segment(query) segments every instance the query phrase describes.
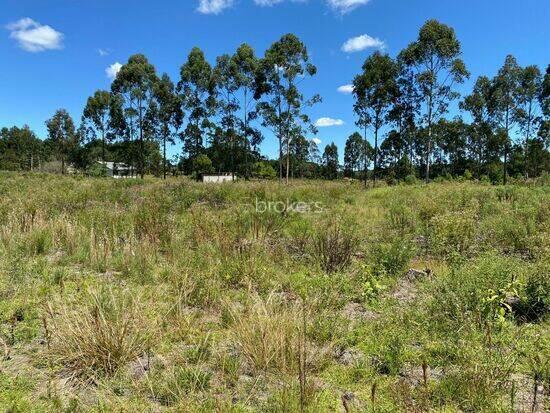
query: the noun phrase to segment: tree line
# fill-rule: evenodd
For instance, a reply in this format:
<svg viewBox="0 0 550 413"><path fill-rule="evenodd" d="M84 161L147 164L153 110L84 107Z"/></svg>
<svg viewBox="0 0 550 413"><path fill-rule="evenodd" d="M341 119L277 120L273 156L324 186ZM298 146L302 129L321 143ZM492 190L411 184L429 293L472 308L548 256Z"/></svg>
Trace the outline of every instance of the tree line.
<svg viewBox="0 0 550 413"><path fill-rule="evenodd" d="M97 160L124 162L139 176L151 173L161 176L177 172L197 176L204 173L227 172L243 177L278 178L287 182L294 177L335 179L342 176L364 180L398 180L422 177L428 181L437 176L466 176L506 183L508 176L534 177L550 170L550 64L544 74L536 65L521 67L513 56L508 56L494 77L480 76L469 95L461 97L456 88L471 76L461 57L461 45L452 28L435 20L428 20L420 30L417 38L394 58L378 51L370 55L353 81L353 109L358 130L347 139L344 150L344 165L340 165L337 146L333 143L325 146L322 156L315 139L316 128L307 113L309 108L321 101L320 95L304 96L302 84L314 77L318 69L311 63L306 46L293 34L284 35L259 57L250 45L243 44L231 55L222 55L211 65L200 48L193 48L182 66L176 83L166 74L159 74L143 54L133 55L117 74L109 90L99 90L89 97L78 128L66 110L60 109L46 122L48 137L42 141L27 127L3 128L0 133L0 169L31 170L52 159L59 161L64 174L69 164L82 170L97 171ZM278 159L269 160L258 150L267 130L272 133L278 146ZM175 159L167 159L167 148L177 141L182 143L183 153ZM449 107L456 104L460 114L448 120Z"/></svg>

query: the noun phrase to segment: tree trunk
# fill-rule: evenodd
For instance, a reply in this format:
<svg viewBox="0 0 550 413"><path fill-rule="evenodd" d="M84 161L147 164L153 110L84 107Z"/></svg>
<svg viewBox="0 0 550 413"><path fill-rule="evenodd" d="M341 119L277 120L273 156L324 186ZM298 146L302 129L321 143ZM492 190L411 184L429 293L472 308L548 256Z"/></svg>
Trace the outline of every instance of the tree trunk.
<svg viewBox="0 0 550 413"><path fill-rule="evenodd" d="M279 136L279 181L281 184L283 176L282 163L283 150L282 147L282 138L283 137Z"/></svg>
<svg viewBox="0 0 550 413"><path fill-rule="evenodd" d="M367 146L367 138L366 133L367 129L365 125L364 130L364 146L363 151L364 165L364 178L363 176L364 184L365 189L367 186L367 175L368 165Z"/></svg>
<svg viewBox="0 0 550 413"><path fill-rule="evenodd" d="M505 123L506 139L504 143L504 153L503 172L503 185L507 185L507 158L508 152L509 130L509 108L507 108L506 111L505 119Z"/></svg>
<svg viewBox="0 0 550 413"><path fill-rule="evenodd" d="M290 162L290 141L288 137L287 136L287 140L286 163L286 183L288 186L289 182L289 178Z"/></svg>
<svg viewBox="0 0 550 413"><path fill-rule="evenodd" d="M143 134L143 117L141 99L138 100L139 108L139 127L140 131L139 144L139 152L140 150L139 159L139 163L140 173L141 179L144 179L144 155Z"/></svg>
<svg viewBox="0 0 550 413"><path fill-rule="evenodd" d="M235 133L231 132L232 152L231 156L231 160L232 166L231 164L232 174L232 181L236 180L235 179Z"/></svg>
<svg viewBox="0 0 550 413"><path fill-rule="evenodd" d="M102 161L105 162L105 132L103 127L102 132Z"/></svg>
<svg viewBox="0 0 550 413"><path fill-rule="evenodd" d="M430 89L430 93L428 101L428 138L426 154L426 174L425 179L426 183L429 183L430 177L430 168L431 154L432 134L432 130L433 100L431 88Z"/></svg>
<svg viewBox="0 0 550 413"><path fill-rule="evenodd" d="M163 140L163 179L166 180L166 137L164 137Z"/></svg>
<svg viewBox="0 0 550 413"><path fill-rule="evenodd" d="M376 184L376 180L378 156L378 120L379 116L377 113L375 121L375 149L374 156L373 177L373 188L374 188Z"/></svg>
<svg viewBox="0 0 550 413"><path fill-rule="evenodd" d="M529 178L529 161L528 154L529 142L532 114L532 101L530 101L529 104L528 114L527 127L525 142L524 157L524 166L525 170L524 174L525 178Z"/></svg>

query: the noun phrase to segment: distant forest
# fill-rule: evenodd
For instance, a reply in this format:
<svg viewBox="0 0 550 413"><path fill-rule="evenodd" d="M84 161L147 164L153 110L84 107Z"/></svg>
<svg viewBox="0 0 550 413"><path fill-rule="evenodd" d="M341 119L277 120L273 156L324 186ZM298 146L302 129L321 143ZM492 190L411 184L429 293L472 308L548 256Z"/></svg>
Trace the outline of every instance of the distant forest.
<svg viewBox="0 0 550 413"><path fill-rule="evenodd" d="M468 96L460 96L456 87L471 76L461 57L461 45L452 27L430 19L420 30L417 38L394 58L377 51L366 59L353 81L354 111L357 129L340 149L333 143L319 149L314 137L317 132L307 110L321 101L320 95L304 96L301 88L304 82L313 82L318 69L311 63L306 46L293 34L284 35L259 57L248 44L241 45L233 55L221 55L212 66L199 48L193 48L182 66L176 83L166 74L160 75L143 54L133 55L117 74L109 91L99 90L89 97L78 126L65 109L58 109L46 123L48 136L41 140L27 127L3 128L0 133L0 170L55 170L64 174L70 167L91 175L103 175L99 160L119 162L132 166L138 176L180 174L199 176L206 173L231 172L243 178L277 178L288 181L293 178L316 178L335 179L343 177L367 180L383 179L391 182L442 177L463 177L506 183L507 177L522 178L536 177L550 171L550 64L545 71L534 65L523 67L510 54L494 77L479 76ZM265 138L277 140L279 157L270 160L261 154L259 147ZM183 154L167 160L167 148L178 141L183 143ZM454 103L461 109L454 118L449 116L449 106ZM343 166L339 161L339 151L343 151Z"/></svg>

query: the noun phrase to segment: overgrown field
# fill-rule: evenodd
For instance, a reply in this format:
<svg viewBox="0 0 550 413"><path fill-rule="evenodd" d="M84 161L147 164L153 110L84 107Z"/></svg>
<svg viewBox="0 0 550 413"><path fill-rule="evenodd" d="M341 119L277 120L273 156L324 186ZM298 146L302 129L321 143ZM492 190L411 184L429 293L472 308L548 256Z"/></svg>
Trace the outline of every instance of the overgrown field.
<svg viewBox="0 0 550 413"><path fill-rule="evenodd" d="M193 412L479 412L548 411L550 380L550 185L543 183L502 187L461 182L362 189L360 184L339 182L293 182L289 187L269 181L208 186L182 179L134 181L1 173L0 178L0 402L2 411Z"/></svg>

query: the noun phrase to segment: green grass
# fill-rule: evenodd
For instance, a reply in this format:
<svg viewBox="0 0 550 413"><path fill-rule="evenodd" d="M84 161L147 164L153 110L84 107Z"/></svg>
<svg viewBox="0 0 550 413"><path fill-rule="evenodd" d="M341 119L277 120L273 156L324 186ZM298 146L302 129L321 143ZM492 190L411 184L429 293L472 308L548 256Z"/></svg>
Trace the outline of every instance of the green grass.
<svg viewBox="0 0 550 413"><path fill-rule="evenodd" d="M329 412L337 411L366 412L434 411L441 412L496 412L531 411L535 379L539 384L537 411L549 409L550 367L550 187L546 183L497 187L469 182L456 182L363 189L359 183L295 181L289 187L273 182L245 182L223 185L205 185L182 179L143 181L75 178L50 175L0 173L0 408L8 412L51 411ZM257 201L316 204L306 212L283 210L256 211ZM415 278L406 272L412 268L428 273Z"/></svg>

